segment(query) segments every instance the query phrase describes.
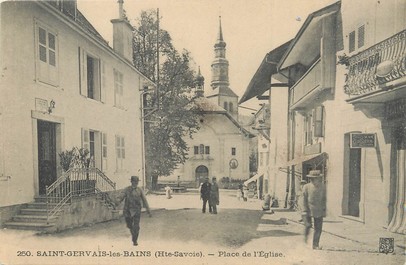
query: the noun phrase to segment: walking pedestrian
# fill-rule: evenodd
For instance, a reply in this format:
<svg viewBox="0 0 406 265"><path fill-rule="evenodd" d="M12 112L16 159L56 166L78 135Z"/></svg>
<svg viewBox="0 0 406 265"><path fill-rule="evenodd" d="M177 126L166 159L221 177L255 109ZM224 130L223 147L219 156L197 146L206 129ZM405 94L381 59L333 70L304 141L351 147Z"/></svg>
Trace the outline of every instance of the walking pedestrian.
<svg viewBox="0 0 406 265"><path fill-rule="evenodd" d="M209 182L209 178L207 177L206 176L205 180L201 186L200 191L201 199L203 200L202 213L205 213L206 211L206 207L207 203L210 198L210 195L211 185ZM210 208L209 211L211 210Z"/></svg>
<svg viewBox="0 0 406 265"><path fill-rule="evenodd" d="M171 199L172 197L172 190L170 186L168 184L165 188L165 192L166 196L167 199Z"/></svg>
<svg viewBox="0 0 406 265"><path fill-rule="evenodd" d="M213 214L217 214L217 205L219 205L219 189L218 185L216 181L216 177L213 177L212 180L210 192L209 207L209 212Z"/></svg>
<svg viewBox="0 0 406 265"><path fill-rule="evenodd" d="M323 176L319 170L311 170L307 176L311 182L303 186L303 191L302 195L303 201L303 219L305 223L305 227L304 238L306 243L307 241L310 230L312 226L312 217L314 222L313 249L321 249L319 243L322 231L323 219L326 215L326 193L325 186L322 181Z"/></svg>
<svg viewBox="0 0 406 265"><path fill-rule="evenodd" d="M116 205L119 205L125 199L123 213L127 226L130 230L132 235L132 241L134 246L138 246L138 239L140 227L141 210L143 205L145 207L148 213L149 217L152 217L148 203L145 195L143 190L138 186L139 180L139 176L131 176L131 185L123 190L120 194L117 199Z"/></svg>

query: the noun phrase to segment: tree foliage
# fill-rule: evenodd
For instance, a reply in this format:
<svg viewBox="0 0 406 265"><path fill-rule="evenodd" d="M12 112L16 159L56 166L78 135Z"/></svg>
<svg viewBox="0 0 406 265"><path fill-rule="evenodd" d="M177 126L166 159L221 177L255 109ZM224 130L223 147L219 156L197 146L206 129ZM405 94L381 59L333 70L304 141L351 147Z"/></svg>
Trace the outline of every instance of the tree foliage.
<svg viewBox="0 0 406 265"><path fill-rule="evenodd" d="M146 161L146 173L150 188L155 188L158 176L169 176L176 167L186 161L189 149L185 141L186 137L191 137L199 129L198 124L199 111L193 103L192 90L194 86L195 72L190 68L191 56L187 50L178 51L173 45L170 35L167 31L160 29L158 34L157 12L154 10L142 11L136 25L133 43L134 49L133 61L135 66L147 77L157 84L159 90L144 98L145 115L149 116L144 120ZM157 74L157 50L159 46L159 78ZM157 47L157 36L160 43Z"/></svg>

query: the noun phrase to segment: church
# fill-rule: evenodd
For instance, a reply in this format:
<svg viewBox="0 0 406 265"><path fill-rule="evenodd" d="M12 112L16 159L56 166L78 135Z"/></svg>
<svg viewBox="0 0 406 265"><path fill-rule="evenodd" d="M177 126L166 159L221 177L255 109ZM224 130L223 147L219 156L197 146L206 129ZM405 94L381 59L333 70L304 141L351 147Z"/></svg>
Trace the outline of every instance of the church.
<svg viewBox="0 0 406 265"><path fill-rule="evenodd" d="M240 125L238 121L238 97L229 86L228 68L229 64L226 58L226 43L223 38L221 23L221 18L220 16L218 37L214 47L214 51L215 57L211 65L212 77L210 87L205 91L204 82L204 78L200 73L200 68L196 81L196 96L195 103L199 106L204 115L200 118L200 128L198 132L193 135L193 139L186 139L189 149L188 160L177 168L171 176L159 177L159 184L176 183L191 187L198 187L201 182L207 177L211 178L216 177L220 184L231 182L234 180L244 180L249 178L249 139L255 136Z"/></svg>

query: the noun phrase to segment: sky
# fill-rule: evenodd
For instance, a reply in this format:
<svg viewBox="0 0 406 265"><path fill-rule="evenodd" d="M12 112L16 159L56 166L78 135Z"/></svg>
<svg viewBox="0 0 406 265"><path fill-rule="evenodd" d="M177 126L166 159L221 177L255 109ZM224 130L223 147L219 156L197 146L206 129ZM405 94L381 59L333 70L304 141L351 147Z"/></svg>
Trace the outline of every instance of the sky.
<svg viewBox="0 0 406 265"><path fill-rule="evenodd" d="M211 72L211 64L214 58L214 45L216 41L219 29L219 15L221 19L224 40L227 44L226 58L229 62L229 74L230 88L241 98L264 57L268 52L294 37L309 14L337 1L335 0L124 0L124 8L131 24L136 25L136 20L142 10L159 8L161 18L160 27L168 31L172 38L175 46L178 50L186 49L190 52L193 59L192 67L197 71L200 65L202 75L205 77L205 90L210 90ZM110 20L118 17L118 5L117 0L78 0L78 8L86 17L103 37L112 45L112 25ZM259 110L261 101L254 99L246 102L240 106ZM239 108L240 114L250 115L254 110Z"/></svg>

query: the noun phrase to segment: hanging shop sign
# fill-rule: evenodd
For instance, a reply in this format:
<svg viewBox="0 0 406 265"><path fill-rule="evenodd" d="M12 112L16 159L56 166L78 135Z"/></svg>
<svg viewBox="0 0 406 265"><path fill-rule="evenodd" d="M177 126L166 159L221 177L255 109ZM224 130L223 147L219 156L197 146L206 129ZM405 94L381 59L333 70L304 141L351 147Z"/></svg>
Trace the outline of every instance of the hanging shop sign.
<svg viewBox="0 0 406 265"><path fill-rule="evenodd" d="M350 148L372 148L376 147L376 134L372 133L351 133L350 136Z"/></svg>

